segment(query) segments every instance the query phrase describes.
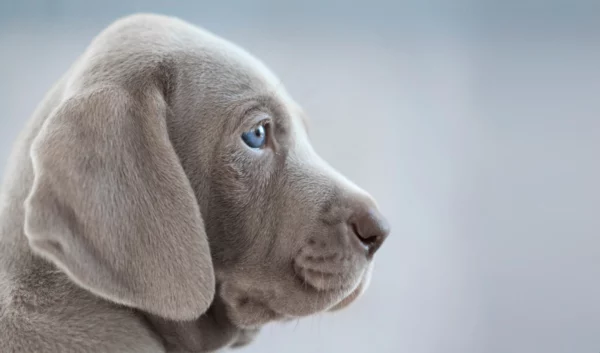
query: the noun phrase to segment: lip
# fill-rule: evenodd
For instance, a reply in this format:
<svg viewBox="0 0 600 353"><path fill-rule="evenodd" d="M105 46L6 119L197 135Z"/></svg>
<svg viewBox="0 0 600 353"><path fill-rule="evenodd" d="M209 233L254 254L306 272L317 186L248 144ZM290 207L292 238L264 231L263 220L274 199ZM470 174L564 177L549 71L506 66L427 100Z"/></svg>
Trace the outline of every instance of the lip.
<svg viewBox="0 0 600 353"><path fill-rule="evenodd" d="M337 284L334 285L332 279L342 274L341 272L330 272L313 269L303 266L299 264L295 261L293 266L296 278L301 282L303 286L308 286L314 290L322 292L334 291L340 289L339 285Z"/></svg>
<svg viewBox="0 0 600 353"><path fill-rule="evenodd" d="M371 277L374 266L374 262L371 262L363 274L361 279L359 283L355 289L347 296L328 310L330 312L338 311L347 307L358 299L366 291L369 286L371 281Z"/></svg>
<svg viewBox="0 0 600 353"><path fill-rule="evenodd" d="M359 298L363 291L364 287L364 281L361 281L358 287L352 292L338 303L329 309L328 310L329 312L333 312L338 311L347 307L351 304L357 299Z"/></svg>

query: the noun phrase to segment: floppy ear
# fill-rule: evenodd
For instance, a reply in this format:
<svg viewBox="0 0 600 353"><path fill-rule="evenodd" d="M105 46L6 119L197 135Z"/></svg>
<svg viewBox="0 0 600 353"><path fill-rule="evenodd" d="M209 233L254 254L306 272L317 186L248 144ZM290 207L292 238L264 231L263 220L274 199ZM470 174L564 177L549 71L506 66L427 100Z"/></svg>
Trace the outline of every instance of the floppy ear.
<svg viewBox="0 0 600 353"><path fill-rule="evenodd" d="M53 262L76 283L103 298L173 320L190 320L198 317L208 308L213 299L215 283L208 243L197 201L169 138L166 117L168 108L161 91L156 88L147 88L142 92L128 92L118 88L106 87L72 97L63 102L47 119L30 148L35 177L32 190L26 201L25 232L34 251Z"/></svg>

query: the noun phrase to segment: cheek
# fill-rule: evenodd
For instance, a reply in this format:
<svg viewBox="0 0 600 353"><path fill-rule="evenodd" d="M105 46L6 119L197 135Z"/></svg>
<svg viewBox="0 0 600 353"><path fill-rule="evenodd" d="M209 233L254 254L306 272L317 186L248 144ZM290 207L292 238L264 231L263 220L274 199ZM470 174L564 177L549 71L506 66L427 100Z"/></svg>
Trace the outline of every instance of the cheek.
<svg viewBox="0 0 600 353"><path fill-rule="evenodd" d="M253 151L246 151L242 148L233 148L223 151L215 161L212 172L211 199L209 210L210 219L205 220L210 238L212 236L211 246L223 254L232 257L231 253L237 253L236 259L260 253L267 244L263 244L275 226L270 218L274 211L272 199L272 190L276 184L269 157L252 156Z"/></svg>
<svg viewBox="0 0 600 353"><path fill-rule="evenodd" d="M221 153L214 169L216 173L213 173L215 180L225 188L223 191L227 193L229 197L237 201L240 200L249 202L255 200L259 201L263 199L274 182L274 178L277 170L272 151L268 150L260 151L255 151L251 150L246 147L234 144L222 153Z"/></svg>

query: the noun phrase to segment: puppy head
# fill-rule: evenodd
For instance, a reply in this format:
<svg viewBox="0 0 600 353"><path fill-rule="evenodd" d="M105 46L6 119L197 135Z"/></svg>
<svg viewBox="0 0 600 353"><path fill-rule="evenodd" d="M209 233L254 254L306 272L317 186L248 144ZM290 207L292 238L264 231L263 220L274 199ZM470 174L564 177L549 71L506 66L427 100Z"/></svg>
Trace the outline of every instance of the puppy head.
<svg viewBox="0 0 600 353"><path fill-rule="evenodd" d="M388 227L371 196L333 169L314 151L309 140L306 115L287 93L282 84L263 64L240 49L220 39L205 35L201 51L180 70L180 83L174 90L173 117L181 123L172 131L182 142L175 145L188 176L196 187L208 237L220 295L228 307L230 316L235 323L244 327L259 325L269 321L307 315L348 304L364 290L368 284L373 256L387 235Z"/></svg>
<svg viewBox="0 0 600 353"><path fill-rule="evenodd" d="M249 109L240 109L242 116L224 119L229 127L219 136L211 165L209 204L203 213L221 295L230 308L231 316L237 324L244 326L261 324L274 319L307 315L330 308L350 297L355 298L367 284L373 255L382 243L388 232L387 226L371 197L335 171L315 153L310 144L301 112L280 90L270 89L259 94Z"/></svg>
<svg viewBox="0 0 600 353"><path fill-rule="evenodd" d="M26 232L33 250L54 262L80 285L108 299L173 319L190 319L206 309L216 292L226 306L229 319L239 327L252 328L273 320L283 320L347 306L368 286L373 256L390 231L372 198L329 166L311 147L307 130L307 118L273 74L262 63L234 45L178 20L155 16L138 16L117 22L98 37L71 72L65 92L66 99L47 120L31 148L36 180L26 204Z"/></svg>

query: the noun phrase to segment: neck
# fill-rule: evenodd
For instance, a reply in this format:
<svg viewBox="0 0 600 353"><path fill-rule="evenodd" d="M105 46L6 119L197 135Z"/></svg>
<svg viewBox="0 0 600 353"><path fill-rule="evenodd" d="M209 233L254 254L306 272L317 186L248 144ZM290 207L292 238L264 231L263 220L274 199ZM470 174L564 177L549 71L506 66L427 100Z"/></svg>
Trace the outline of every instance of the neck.
<svg viewBox="0 0 600 353"><path fill-rule="evenodd" d="M245 329L237 327L231 323L226 314L224 305L219 298L215 298L213 303L207 312L194 321L180 322L166 320L152 315L145 315L157 334L161 336L168 351L174 351L213 352L219 349L231 346L232 347L245 345L252 341L259 329Z"/></svg>

